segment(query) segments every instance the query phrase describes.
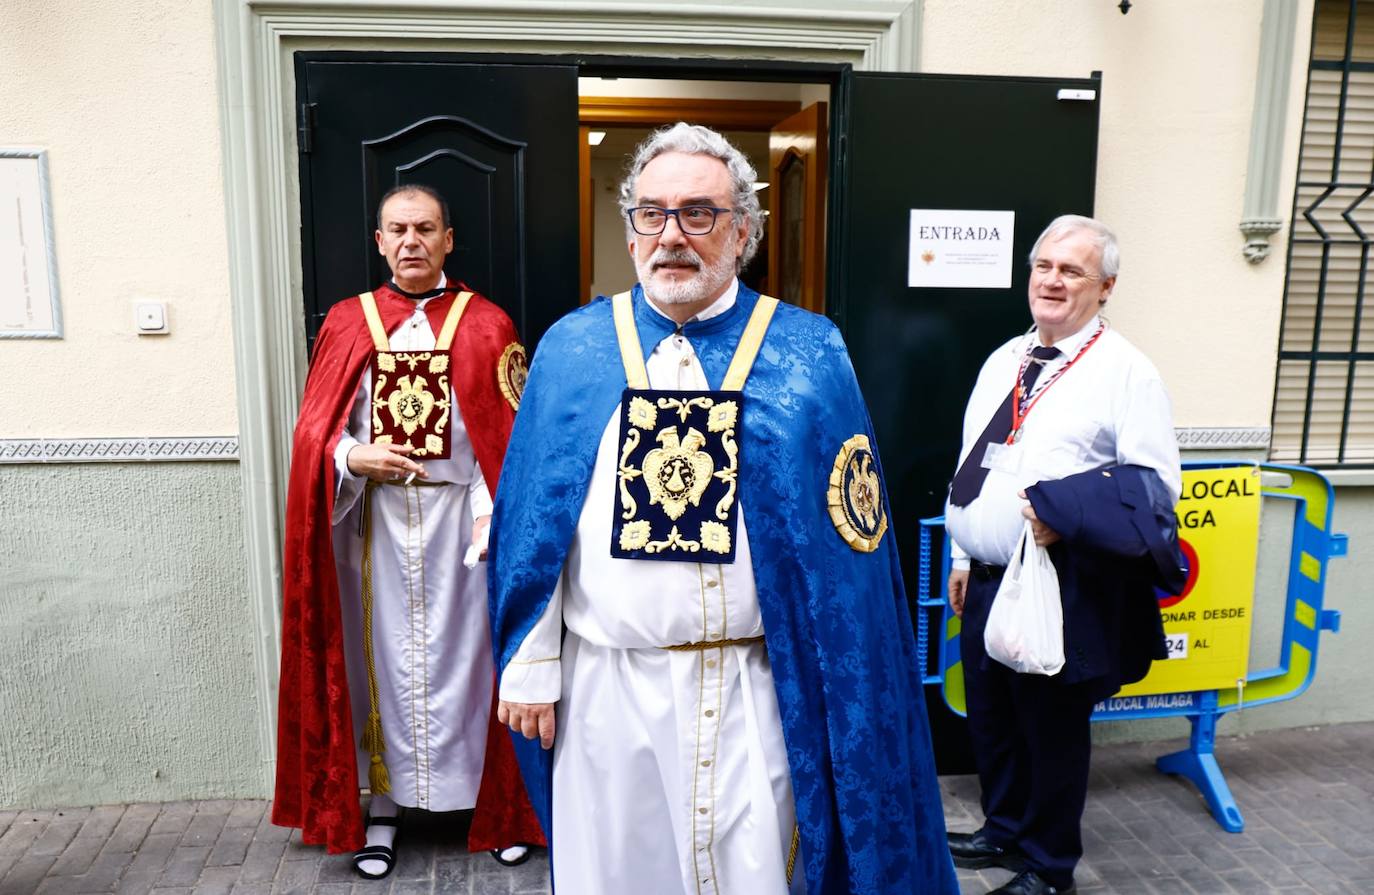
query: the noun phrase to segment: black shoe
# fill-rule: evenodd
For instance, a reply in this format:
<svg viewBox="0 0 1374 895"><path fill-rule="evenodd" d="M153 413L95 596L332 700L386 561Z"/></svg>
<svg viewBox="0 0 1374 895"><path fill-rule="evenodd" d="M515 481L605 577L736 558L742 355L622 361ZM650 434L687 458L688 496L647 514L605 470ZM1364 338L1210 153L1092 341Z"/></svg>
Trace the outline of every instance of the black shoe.
<svg viewBox="0 0 1374 895"><path fill-rule="evenodd" d="M1003 886L993 890L989 895L1032 895L1073 895L1077 891L1075 886L1071 884L1066 888L1059 888L1051 885L1033 871L1025 870L1020 873Z"/></svg>
<svg viewBox="0 0 1374 895"><path fill-rule="evenodd" d="M523 843L514 843L508 846L490 849L490 853L496 861L504 866L511 867L519 866L529 860L531 852L531 847ZM523 853L514 859L507 859L502 856L503 852L512 848L524 848Z"/></svg>
<svg viewBox="0 0 1374 895"><path fill-rule="evenodd" d="M396 856L394 848L380 845L366 846L353 854L353 860L354 868L358 875L366 879L380 880L386 878L392 871L395 864ZM367 816L365 820L365 828L376 825L399 827L399 821L397 817L374 817ZM381 873L370 873L363 870L361 864L369 861L381 861L385 866Z"/></svg>
<svg viewBox="0 0 1374 895"><path fill-rule="evenodd" d="M999 847L989 841L983 831L979 830L973 833L946 833L953 862L956 866L968 869L980 869L994 866L1016 871L1022 870L1026 859L1017 849Z"/></svg>

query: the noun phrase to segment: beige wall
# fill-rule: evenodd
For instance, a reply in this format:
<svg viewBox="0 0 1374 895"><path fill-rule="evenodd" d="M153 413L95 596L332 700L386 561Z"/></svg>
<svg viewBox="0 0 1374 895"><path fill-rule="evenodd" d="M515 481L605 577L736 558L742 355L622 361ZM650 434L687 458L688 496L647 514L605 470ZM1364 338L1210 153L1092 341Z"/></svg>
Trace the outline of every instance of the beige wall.
<svg viewBox="0 0 1374 895"><path fill-rule="evenodd" d="M928 72L1083 77L1095 69L1103 72L1096 214L1116 227L1122 244L1123 271L1108 313L1113 323L1156 361L1172 393L1177 426L1268 426L1270 418L1288 229L1274 236L1271 258L1255 267L1244 260L1240 233L1263 4L1257 0L1155 0L1135 4L1124 17L1114 3L1092 0L1034 4L973 3L968 0L924 0L921 67ZM1312 3L1299 0L1279 217L1289 218L1302 116Z"/></svg>
<svg viewBox="0 0 1374 895"><path fill-rule="evenodd" d="M65 0L40 3L0 2L0 146L36 147L48 153L64 339L7 341L0 353L0 380L7 383L0 437L71 437L230 435L237 433L213 22L209 3L160 0L102 3ZM137 299L168 303L171 334L141 337L134 333L132 303Z"/></svg>
<svg viewBox="0 0 1374 895"><path fill-rule="evenodd" d="M65 339L11 342L0 355L0 378L32 383L31 370L72 370L62 401L37 388L19 388L0 436L208 435L236 433L214 50L210 10L168 0L113 4L0 5L0 55L7 71L0 81L0 145L36 146L49 152ZM1099 68L1104 74L1097 212L1121 232L1126 267L1109 316L1155 359L1170 384L1181 426L1261 426L1268 425L1284 263L1283 233L1270 259L1257 267L1243 261L1238 225L1243 200L1261 11L1257 0L1161 0L1135 5L1127 17L1102 0L1074 0L1010 14L1006 6L954 0L924 0L921 68L930 72L1080 76ZM1280 216L1287 218L1301 113L1311 0L1303 0L1299 13ZM166 336L134 335L131 305L136 298L168 302L172 332ZM60 20L82 23L80 28L52 28Z"/></svg>

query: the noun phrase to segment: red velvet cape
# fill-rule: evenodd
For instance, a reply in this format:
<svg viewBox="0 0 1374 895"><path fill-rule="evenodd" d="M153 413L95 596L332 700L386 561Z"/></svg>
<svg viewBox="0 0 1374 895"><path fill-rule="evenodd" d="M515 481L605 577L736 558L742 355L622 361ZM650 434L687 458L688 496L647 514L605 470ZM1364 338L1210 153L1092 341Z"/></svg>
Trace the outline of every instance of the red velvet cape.
<svg viewBox="0 0 1374 895"><path fill-rule="evenodd" d="M277 765L272 823L301 828L304 843L325 845L329 853L355 851L364 845L355 739L342 638L341 611L330 524L334 502L334 450L374 350L358 297L339 302L330 311L316 341L294 437L284 537L282 645L279 696ZM454 395L487 485L495 493L515 411L499 389L497 364L505 348L519 338L509 317L489 300L474 295L465 310L452 344ZM509 737L496 718L495 671L484 768L469 836L469 848L474 851L522 843L546 843L520 778ZM383 285L374 292L383 324L389 334L413 313L415 303ZM437 333L455 297L449 293L424 307L432 328Z"/></svg>

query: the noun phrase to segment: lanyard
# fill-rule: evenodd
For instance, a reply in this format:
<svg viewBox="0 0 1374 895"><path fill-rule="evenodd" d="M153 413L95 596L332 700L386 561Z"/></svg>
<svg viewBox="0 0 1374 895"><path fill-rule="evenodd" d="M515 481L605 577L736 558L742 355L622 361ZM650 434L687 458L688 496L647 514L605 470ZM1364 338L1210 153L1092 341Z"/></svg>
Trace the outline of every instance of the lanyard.
<svg viewBox="0 0 1374 895"><path fill-rule="evenodd" d="M1031 360L1029 351L1019 366L1014 387L1014 399L1012 403L1012 426L1005 443L1010 445L1019 439L1021 427L1040 398L1075 364L1080 360L1102 335L1106 327L1105 321L1100 321L1097 330L1079 350L1071 360L1052 375L1036 393L1034 398L1022 411L1022 405L1027 396L1023 382L1025 372Z"/></svg>

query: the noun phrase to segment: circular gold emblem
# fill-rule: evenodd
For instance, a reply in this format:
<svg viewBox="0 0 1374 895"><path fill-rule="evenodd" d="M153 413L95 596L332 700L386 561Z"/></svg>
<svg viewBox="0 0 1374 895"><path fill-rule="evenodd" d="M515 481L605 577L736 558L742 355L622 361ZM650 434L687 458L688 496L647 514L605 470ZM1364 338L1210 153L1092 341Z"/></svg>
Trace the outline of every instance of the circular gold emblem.
<svg viewBox="0 0 1374 895"><path fill-rule="evenodd" d="M875 551L888 527L881 483L867 435L855 435L844 442L834 462L830 476L827 498L828 510L833 524L843 539L855 550L865 552Z"/></svg>
<svg viewBox="0 0 1374 895"><path fill-rule="evenodd" d="M500 390L513 409L518 411L522 394L528 377L528 369L526 353L522 345L512 342L505 348L498 363L497 377Z"/></svg>

